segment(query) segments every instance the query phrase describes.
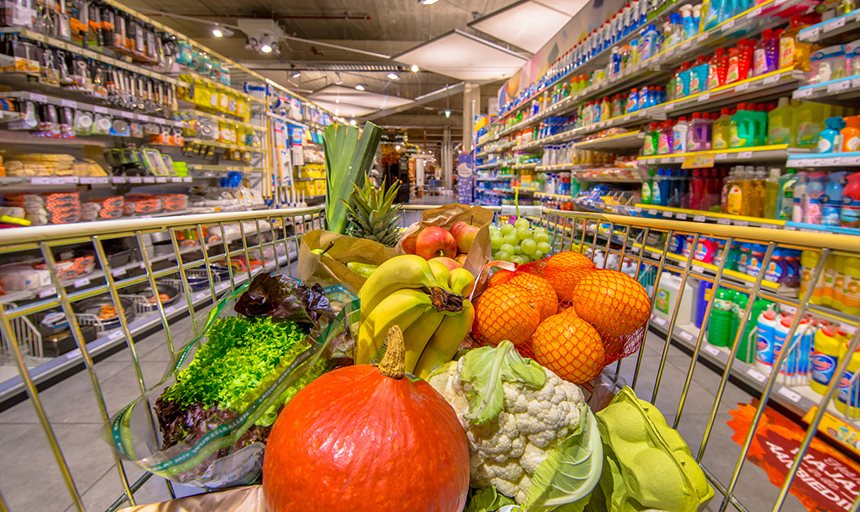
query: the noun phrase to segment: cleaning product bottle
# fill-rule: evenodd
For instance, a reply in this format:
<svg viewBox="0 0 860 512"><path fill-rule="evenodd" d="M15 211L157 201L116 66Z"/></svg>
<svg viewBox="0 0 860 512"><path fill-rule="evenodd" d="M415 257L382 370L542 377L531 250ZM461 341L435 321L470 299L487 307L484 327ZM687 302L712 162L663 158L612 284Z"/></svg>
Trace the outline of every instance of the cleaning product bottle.
<svg viewBox="0 0 860 512"><path fill-rule="evenodd" d="M725 79L725 84L730 84L739 80L739 62L740 54L738 46L733 48L729 49L727 60L727 71Z"/></svg>
<svg viewBox="0 0 860 512"><path fill-rule="evenodd" d="M796 135L795 110L790 104L789 98L783 97L778 100L777 107L768 113L768 125L769 129L768 144L793 144L796 139Z"/></svg>
<svg viewBox="0 0 860 512"><path fill-rule="evenodd" d="M714 302L712 308L711 315L708 322L708 342L715 346L720 346L724 347L729 345L729 335L731 326L732 310L733 303L732 298L733 292L724 288L720 288L716 293L712 295Z"/></svg>
<svg viewBox="0 0 860 512"><path fill-rule="evenodd" d="M750 77L753 64L754 41L743 38L738 41L738 80L740 81L745 80Z"/></svg>
<svg viewBox="0 0 860 512"><path fill-rule="evenodd" d="M651 58L657 53L657 41L659 34L653 24L652 25L648 25L640 39L638 54L641 61L645 61Z"/></svg>
<svg viewBox="0 0 860 512"><path fill-rule="evenodd" d="M841 131L841 138L842 140L841 151L846 152L851 152L860 151L860 116L853 116L844 118L844 127ZM833 150L838 152L838 149Z"/></svg>
<svg viewBox="0 0 860 512"><path fill-rule="evenodd" d="M730 111L727 107L721 109L720 117L714 121L713 126L712 149L716 150L729 148L729 146L731 139L731 120Z"/></svg>
<svg viewBox="0 0 860 512"><path fill-rule="evenodd" d="M768 134L768 119L769 113L768 109L772 110L775 109L775 105L757 104L754 111L751 110L751 114L754 124L754 146L762 146L767 144Z"/></svg>
<svg viewBox="0 0 860 512"><path fill-rule="evenodd" d="M824 128L824 105L818 103L802 102L796 110L797 126L797 137L796 146L803 148L814 148L817 146L819 135Z"/></svg>
<svg viewBox="0 0 860 512"><path fill-rule="evenodd" d="M709 69L707 87L708 90L716 88L725 85L728 68L728 61L723 48L717 48L714 56L711 60Z"/></svg>
<svg viewBox="0 0 860 512"><path fill-rule="evenodd" d="M686 116L682 116L674 126L673 129L673 144L672 153L687 153L687 138L689 127Z"/></svg>
<svg viewBox="0 0 860 512"><path fill-rule="evenodd" d="M848 173L843 171L830 174L828 178L829 180L824 193L821 199L822 205L822 211L821 224L827 226L839 226L840 222L844 184L844 178Z"/></svg>
<svg viewBox="0 0 860 512"><path fill-rule="evenodd" d="M655 172L653 168L648 170L648 179L643 180L642 186L641 197L642 204L652 204L652 195L653 179Z"/></svg>
<svg viewBox="0 0 860 512"><path fill-rule="evenodd" d="M689 93L690 95L697 94L706 90L707 85L708 63L708 58L705 56L699 56L691 68L690 73L690 82Z"/></svg>
<svg viewBox="0 0 860 512"><path fill-rule="evenodd" d="M812 49L812 45L808 43L804 43L797 40L797 34L808 25L803 20L802 16L793 16L790 21L789 28L784 31L781 36L779 42L779 69L785 68L791 66L804 71L810 71L810 56Z"/></svg>
<svg viewBox="0 0 860 512"><path fill-rule="evenodd" d="M845 372L840 377L839 384L836 392L835 403L836 409L851 418L860 418L860 379L853 379L854 375L860 368L860 348L852 354L847 352L848 346L841 342L839 359L840 363L845 357L851 357Z"/></svg>
<svg viewBox="0 0 860 512"><path fill-rule="evenodd" d="M839 152L842 147L842 136L840 132L846 125L841 117L832 117L825 120L825 128L821 133L818 140L817 149L819 153L828 153Z"/></svg>
<svg viewBox="0 0 860 512"><path fill-rule="evenodd" d="M835 270L832 287L832 292L831 307L841 311L844 309L844 283L845 279L844 270L845 256L837 255L835 256L831 256L835 262Z"/></svg>
<svg viewBox="0 0 860 512"><path fill-rule="evenodd" d="M777 314L772 310L768 309L761 313L758 318L757 325L756 351L755 358L755 366L758 370L767 375L771 373L774 360L774 341Z"/></svg>
<svg viewBox="0 0 860 512"><path fill-rule="evenodd" d="M860 258L852 257L845 257L843 264L843 272L844 276L843 285L843 306L842 311L847 314L856 316L860 314Z"/></svg>
<svg viewBox="0 0 860 512"><path fill-rule="evenodd" d="M791 220L794 222L804 222L806 217L806 212L808 204L807 189L808 173L801 172L797 174L797 180L794 186L792 215Z"/></svg>
<svg viewBox="0 0 860 512"><path fill-rule="evenodd" d="M768 73L776 71L779 69L779 51L780 39L784 29L779 29L774 32L772 37L768 39L765 45L765 54L767 65L766 72Z"/></svg>
<svg viewBox="0 0 860 512"><path fill-rule="evenodd" d="M820 252L806 250L801 252L800 262L801 266L799 292L799 297L804 297L809 287L814 286L813 292L809 300L810 304L822 305L824 301L825 277L825 273L823 270L815 283L812 282L813 273L820 259Z"/></svg>
<svg viewBox="0 0 860 512"><path fill-rule="evenodd" d="M780 190L780 178L781 172L779 168L771 168L765 184L764 217L770 219L776 219L777 209Z"/></svg>
<svg viewBox="0 0 860 512"><path fill-rule="evenodd" d="M662 168L657 172L660 177L659 188L660 186L660 198L661 200L660 205L667 206L672 192L672 175L670 169Z"/></svg>
<svg viewBox="0 0 860 512"><path fill-rule="evenodd" d="M824 274L824 287L822 291L822 303L827 306L834 307L834 284L838 273L839 261L835 255L830 255L825 263Z"/></svg>
<svg viewBox="0 0 860 512"><path fill-rule="evenodd" d="M797 182L796 170L792 168L788 168L785 175L780 177L779 194L777 205L777 217L773 217L782 220L791 220L793 211L794 188Z"/></svg>
<svg viewBox="0 0 860 512"><path fill-rule="evenodd" d="M702 119L701 114L698 112L692 114L692 120L689 127L687 138L687 151L702 151L711 149L711 127L713 123L710 119Z"/></svg>
<svg viewBox="0 0 860 512"><path fill-rule="evenodd" d="M724 3L724 0L711 0L703 19L704 27L704 31L710 30L717 26L721 21L722 11Z"/></svg>
<svg viewBox="0 0 860 512"><path fill-rule="evenodd" d="M637 88L633 88L628 96L628 97L625 109L627 114L632 113L638 111L638 92Z"/></svg>
<svg viewBox="0 0 860 512"><path fill-rule="evenodd" d="M747 110L747 104L740 103L735 114L730 119L730 148L751 147L755 145L755 117L751 112Z"/></svg>
<svg viewBox="0 0 860 512"><path fill-rule="evenodd" d="M753 304L750 316L741 338L736 356L738 359L750 364L757 360L758 346L759 322L756 320L760 319L765 312L770 311L771 302L764 299L758 298ZM748 300L740 299L738 303L738 322L742 320Z"/></svg>
<svg viewBox="0 0 860 512"><path fill-rule="evenodd" d="M661 123L660 128L658 146L658 155L671 154L673 145L673 132L671 119Z"/></svg>
<svg viewBox="0 0 860 512"><path fill-rule="evenodd" d="M751 215L759 218L764 217L764 212L766 204L766 182L767 174L763 165L756 168L753 181L752 191L752 195L755 199L754 204L751 210Z"/></svg>
<svg viewBox="0 0 860 512"><path fill-rule="evenodd" d="M832 327L826 326L817 330L814 337L814 348L811 356L812 368L812 377L810 383L811 388L816 392L820 394L824 394L833 377L838 361L840 347L840 343L836 336L836 330Z"/></svg>
<svg viewBox="0 0 860 512"><path fill-rule="evenodd" d="M842 205L840 213L840 227L856 228L860 227L860 172L847 175L847 184L844 188L842 194Z"/></svg>
<svg viewBox="0 0 860 512"><path fill-rule="evenodd" d="M770 29L765 29L762 33L761 39L756 43L755 42L753 61L753 76L758 76L768 73L768 65L766 51L767 46L769 42L773 37L773 31Z"/></svg>
<svg viewBox="0 0 860 512"><path fill-rule="evenodd" d="M742 170L735 170L735 177L730 183L726 197L726 213L736 215L741 215L745 199L744 195L745 183L745 172Z"/></svg>
<svg viewBox="0 0 860 512"><path fill-rule="evenodd" d="M808 181L806 187L807 202L803 222L819 225L822 219L822 198L824 195L825 184L824 183L825 174L822 172L816 172L808 175Z"/></svg>

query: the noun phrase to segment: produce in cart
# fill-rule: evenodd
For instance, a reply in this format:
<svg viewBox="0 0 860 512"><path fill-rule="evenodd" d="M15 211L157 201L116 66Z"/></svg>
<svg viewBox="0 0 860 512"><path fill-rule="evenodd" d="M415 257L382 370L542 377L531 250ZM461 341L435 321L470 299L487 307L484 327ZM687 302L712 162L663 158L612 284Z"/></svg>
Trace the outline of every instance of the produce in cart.
<svg viewBox="0 0 860 512"><path fill-rule="evenodd" d="M469 451L465 434L453 409L437 391L423 380L413 380L405 375L406 348L401 330L395 326L387 334L385 355L379 366L358 365L337 369L319 378L299 392L278 417L270 438L263 469L263 490L269 512L323 511L334 512L372 511L377 512L461 512L465 504L469 483Z"/></svg>

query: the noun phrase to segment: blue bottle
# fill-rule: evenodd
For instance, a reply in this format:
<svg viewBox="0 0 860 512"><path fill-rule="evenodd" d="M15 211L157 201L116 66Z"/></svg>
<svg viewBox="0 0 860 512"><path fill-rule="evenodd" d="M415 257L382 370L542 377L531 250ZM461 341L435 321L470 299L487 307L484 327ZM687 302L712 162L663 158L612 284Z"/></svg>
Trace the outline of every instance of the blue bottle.
<svg viewBox="0 0 860 512"><path fill-rule="evenodd" d="M704 29L707 31L712 29L721 23L723 14L724 2L723 0L712 0L706 13Z"/></svg>
<svg viewBox="0 0 860 512"><path fill-rule="evenodd" d="M681 20L683 27L683 33L682 40L686 40L694 37L697 33L697 26L694 21L692 14L692 5L685 5L680 8L681 14Z"/></svg>
<svg viewBox="0 0 860 512"><path fill-rule="evenodd" d="M664 179L664 171L661 167L660 169L658 169L653 181L652 182L652 191L651 204L661 206L663 205L663 196L661 186L661 184Z"/></svg>
<svg viewBox="0 0 860 512"><path fill-rule="evenodd" d="M842 195L844 187L844 178L848 173L843 171L829 174L829 182L826 187L824 194L821 198L822 206L822 211L821 224L827 226L840 226L840 220L842 201Z"/></svg>
<svg viewBox="0 0 860 512"><path fill-rule="evenodd" d="M661 202L661 206L669 206L669 202L672 194L672 187L673 183L672 176L672 170L664 168L665 169L661 169L663 178L660 182Z"/></svg>
<svg viewBox="0 0 860 512"><path fill-rule="evenodd" d="M640 40L639 57L640 62L646 61L657 53L657 41L659 34L653 24L650 24L645 30Z"/></svg>
<svg viewBox="0 0 860 512"><path fill-rule="evenodd" d="M842 117L832 117L825 120L825 124L826 128L819 134L818 149L818 153L828 153L841 152L842 144L841 130L845 128L846 124Z"/></svg>
<svg viewBox="0 0 860 512"><path fill-rule="evenodd" d="M638 90L635 88L633 88L628 96L627 104L625 108L626 114L629 114L638 111L638 101L639 103L638 94Z"/></svg>

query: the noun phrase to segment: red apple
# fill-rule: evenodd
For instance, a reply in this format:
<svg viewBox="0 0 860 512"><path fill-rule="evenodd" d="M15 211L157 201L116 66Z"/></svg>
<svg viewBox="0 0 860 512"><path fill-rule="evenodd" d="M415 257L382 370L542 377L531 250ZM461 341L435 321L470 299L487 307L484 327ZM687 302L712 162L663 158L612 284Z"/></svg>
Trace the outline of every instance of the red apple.
<svg viewBox="0 0 860 512"><path fill-rule="evenodd" d="M439 226L429 226L420 232L416 238L415 247L415 254L429 260L438 256L453 258L456 254L457 245L451 233Z"/></svg>
<svg viewBox="0 0 860 512"><path fill-rule="evenodd" d="M462 221L460 221L453 225L450 231L456 242L459 252L464 253L468 253L473 245L476 236L480 229L478 226L474 226Z"/></svg>
<svg viewBox="0 0 860 512"><path fill-rule="evenodd" d="M462 265L455 260L451 258L447 257L435 257L428 261L436 261L446 266L449 270L453 270L457 268L462 268Z"/></svg>
<svg viewBox="0 0 860 512"><path fill-rule="evenodd" d="M406 254L416 254L416 242L417 236L412 236L403 240L401 246L403 250Z"/></svg>
<svg viewBox="0 0 860 512"><path fill-rule="evenodd" d="M468 254L459 254L455 259L461 266L465 265L465 262L468 256Z"/></svg>

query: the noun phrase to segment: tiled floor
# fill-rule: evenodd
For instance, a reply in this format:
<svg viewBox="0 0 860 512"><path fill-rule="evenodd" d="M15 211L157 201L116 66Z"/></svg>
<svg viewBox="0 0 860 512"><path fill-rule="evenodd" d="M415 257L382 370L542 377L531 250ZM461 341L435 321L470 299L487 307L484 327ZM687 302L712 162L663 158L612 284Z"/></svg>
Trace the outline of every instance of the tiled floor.
<svg viewBox="0 0 860 512"><path fill-rule="evenodd" d="M106 509L122 492L113 458L107 444L101 439L103 426L88 372L81 372L42 392L40 396L86 509L100 512ZM0 491L11 512L46 512L75 510L43 431L29 402L25 402L0 413ZM729 383L719 409L704 459L704 465L724 484L728 482L740 454L740 447L730 439L733 432L725 423L730 418L728 410L737 408L737 403L749 403L753 397ZM678 429L694 452L698 451L713 403L713 396L721 377L698 363ZM96 364L96 372L109 413L113 414L139 395L140 390L128 351L123 351ZM676 415L683 385L691 363L690 356L670 346L656 404L671 425ZM778 493L763 471L751 463L746 463L735 494L750 511L770 510ZM159 383L170 357L164 337L159 333L139 341L136 346L146 387ZM643 399L650 399L665 342L654 334L647 336L636 393ZM153 477L135 494L139 504L167 499L169 495L163 480ZM190 320L186 318L176 323L171 330L178 346L190 329ZM621 375L630 383L635 366L635 356L622 362ZM451 196L430 196L422 199L423 204L443 204L451 201ZM130 481L136 480L143 472L131 463L124 463ZM783 510L804 511L797 499L790 495ZM406 225L421 218L416 212L406 212ZM719 511L719 494L706 510ZM178 486L177 493L186 494L195 490Z"/></svg>

